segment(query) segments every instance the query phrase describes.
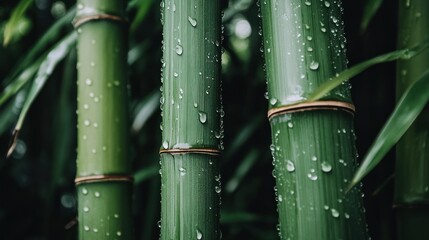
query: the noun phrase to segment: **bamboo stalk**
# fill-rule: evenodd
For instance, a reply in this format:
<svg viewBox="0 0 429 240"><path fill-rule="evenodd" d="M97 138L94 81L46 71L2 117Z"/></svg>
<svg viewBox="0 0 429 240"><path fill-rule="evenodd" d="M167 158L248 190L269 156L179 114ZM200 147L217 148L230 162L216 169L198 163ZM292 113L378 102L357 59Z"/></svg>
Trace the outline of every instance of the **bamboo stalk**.
<svg viewBox="0 0 429 240"><path fill-rule="evenodd" d="M161 98L163 121L162 125L161 170L161 239L219 239L220 235L219 226L220 175L218 169L218 155L222 149L222 130L220 118L223 114L220 101L220 53L221 30L220 26L221 18L219 1L199 1L195 0L183 1L166 0L161 2L164 28L163 63L163 94Z"/></svg>
<svg viewBox="0 0 429 240"><path fill-rule="evenodd" d="M275 191L280 221L278 228L281 239L368 239L361 196L359 188L355 188L346 194L347 186L353 175L356 165L356 151L354 143L353 116L353 108L348 83L336 88L318 102L304 102L317 87L346 68L345 40L341 15L341 1L288 0L284 1L267 0L260 3L262 16L264 53L267 69L270 123L272 132L272 143L271 147L275 169L273 174L276 179Z"/></svg>
<svg viewBox="0 0 429 240"><path fill-rule="evenodd" d="M77 4L77 12L74 24L78 34L78 64L78 136L77 185L79 225L79 239L133 239L131 216L131 194L132 188L129 177L130 169L127 146L128 138L128 115L126 86L127 82L127 65L126 61L127 47L127 27L125 19L126 2L118 0L107 1L101 0L80 0Z"/></svg>
<svg viewBox="0 0 429 240"><path fill-rule="evenodd" d="M429 140L429 129L427 125L429 121L429 109L427 105L420 115L398 143L396 150L397 157L396 164L396 173L394 207L396 211L397 231L398 239L420 239L424 236L429 235L429 198L429 150L426 144ZM398 47L405 48L414 46L429 38L429 33L427 29L429 22L429 2L425 0L401 0L399 4L399 18ZM429 51L427 51L409 60L404 60L398 61L397 68L397 97L399 99L406 89L424 73L429 67L428 63L429 59Z"/></svg>

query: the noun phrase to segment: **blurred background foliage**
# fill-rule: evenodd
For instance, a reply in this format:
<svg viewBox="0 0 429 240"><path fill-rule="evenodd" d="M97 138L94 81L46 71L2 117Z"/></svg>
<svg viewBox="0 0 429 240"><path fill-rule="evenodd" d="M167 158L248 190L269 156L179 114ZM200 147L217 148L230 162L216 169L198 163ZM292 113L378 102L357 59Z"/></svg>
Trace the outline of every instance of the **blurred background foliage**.
<svg viewBox="0 0 429 240"><path fill-rule="evenodd" d="M12 1L7 0L0 3L0 41L5 42L4 31L8 32L7 45L0 46L0 152L2 157L0 163L0 239L77 239L76 202L74 183L76 151L76 57L75 47L63 58L51 60L56 63L44 86L33 103L23 124L15 149L10 158L4 158L18 117L33 83L34 75L49 49L74 30L71 25L75 1L31 0ZM222 76L225 135L224 141L225 149L220 165L222 176L222 204L221 219L223 239L278 239L276 227L277 221L272 160L269 148L270 132L267 117L266 82L264 76L264 66L261 49L261 33L259 11L255 0L223 0L224 52L222 56ZM136 180L134 194L134 219L136 239L157 239L159 235L160 190L159 163L158 151L161 143L160 116L159 108L162 31L159 0L132 0L129 4L130 34L129 53L129 93L131 122L129 127L131 142L130 149ZM343 0L349 63L350 66L369 58L396 49L397 23L397 1L361 1ZM357 111L355 115L358 152L364 155L393 108L395 101L395 63L386 63L370 69L352 80L352 92ZM392 207L393 189L394 156L391 152L382 163L365 179L363 188L367 219L370 235L375 239L394 239L395 226ZM6 95L9 84L17 84L16 94ZM14 19L12 27L6 26L10 18Z"/></svg>

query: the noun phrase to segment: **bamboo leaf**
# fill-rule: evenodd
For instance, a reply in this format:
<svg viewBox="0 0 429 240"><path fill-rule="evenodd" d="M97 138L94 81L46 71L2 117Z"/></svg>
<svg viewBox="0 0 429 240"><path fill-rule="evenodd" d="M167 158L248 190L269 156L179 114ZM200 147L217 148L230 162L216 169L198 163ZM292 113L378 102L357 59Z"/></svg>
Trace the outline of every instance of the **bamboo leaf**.
<svg viewBox="0 0 429 240"><path fill-rule="evenodd" d="M42 58L40 58L27 68L14 80L7 86L1 94L0 97L0 106L4 104L9 98L15 95L18 91L22 89L22 88L34 75L39 68L42 61Z"/></svg>
<svg viewBox="0 0 429 240"><path fill-rule="evenodd" d="M152 0L141 0L139 1L138 2L138 8L137 13L132 23L131 24L130 30L133 34L135 32L137 28L144 19L144 18L148 12L154 1Z"/></svg>
<svg viewBox="0 0 429 240"><path fill-rule="evenodd" d="M421 44L420 44L413 48L409 49L404 49L395 51L378 56L358 64L352 67L347 69L340 73L336 76L327 81L323 84L310 95L307 101L314 101L320 99L332 90L351 78L359 74L365 70L377 64L384 63L401 59L409 59L419 54L429 47L429 42L427 41Z"/></svg>
<svg viewBox="0 0 429 240"><path fill-rule="evenodd" d="M43 87L46 81L53 72L56 66L68 53L72 46L74 46L77 36L73 33L66 37L60 42L48 53L46 57L40 65L37 74L29 91L20 114L12 137L12 141L9 147L7 156L10 156L14 149L19 131L21 128L28 111L35 99L38 94Z"/></svg>
<svg viewBox="0 0 429 240"><path fill-rule="evenodd" d="M159 166L158 164L154 164L154 165L149 166L141 169L137 171L134 175L134 182L135 186L136 186L149 179L158 175L159 173Z"/></svg>
<svg viewBox="0 0 429 240"><path fill-rule="evenodd" d="M364 11L360 28L361 32L367 31L366 30L369 24L381 6L384 0L367 0L364 9Z"/></svg>
<svg viewBox="0 0 429 240"><path fill-rule="evenodd" d="M69 10L67 14L55 22L42 36L23 58L23 59L19 61L18 65L14 68L8 76L3 82L4 85L11 84L21 73L27 69L29 65L35 65L35 59L49 44L53 44L54 39L58 38L61 34L61 28L65 26L66 24L70 24L76 12L74 7ZM37 63L40 65L41 61ZM38 67L37 65L36 71Z"/></svg>
<svg viewBox="0 0 429 240"><path fill-rule="evenodd" d="M160 103L159 104L160 95L158 91L152 93L141 102L137 107L135 116L132 125L132 133L137 134L143 127L149 118L155 113L158 108Z"/></svg>
<svg viewBox="0 0 429 240"><path fill-rule="evenodd" d="M407 90L399 101L394 111L384 126L364 159L362 164L358 169L349 187L349 189L364 178L382 159L386 154L398 141L411 125L426 105L429 99L429 95L427 91L429 88L429 69L412 85Z"/></svg>
<svg viewBox="0 0 429 240"><path fill-rule="evenodd" d="M29 7L33 1L34 0L21 0L17 6L12 13L12 14L8 22L6 23L4 31L3 42L3 46L7 46L17 32L16 30L18 27L19 23L25 14L26 11Z"/></svg>

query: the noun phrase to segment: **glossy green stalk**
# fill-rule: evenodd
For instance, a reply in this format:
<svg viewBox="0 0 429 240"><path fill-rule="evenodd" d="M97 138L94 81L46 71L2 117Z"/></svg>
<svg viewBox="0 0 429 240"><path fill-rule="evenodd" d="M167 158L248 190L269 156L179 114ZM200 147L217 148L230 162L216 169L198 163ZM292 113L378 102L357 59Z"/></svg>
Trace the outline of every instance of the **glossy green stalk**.
<svg viewBox="0 0 429 240"><path fill-rule="evenodd" d="M115 175L126 176L130 174L130 164L128 156L128 113L126 84L127 86L127 64L126 60L127 48L127 25L120 21L114 21L109 19L89 20L77 27L78 37L77 49L78 53L78 144L77 177L84 177L100 175ZM131 183L118 181L106 181L85 183L77 185L78 201L79 239L132 239L131 204ZM77 4L77 11L76 20L86 17L101 14L108 14L122 18L125 18L126 1L116 0L107 1L103 0L80 0Z"/></svg>
<svg viewBox="0 0 429 240"><path fill-rule="evenodd" d="M164 29L163 62L163 94L161 98L163 121L162 126L162 144L161 149L204 149L221 150L223 130L221 124L221 117L223 113L220 100L220 68L221 14L219 1L210 1L196 0L182 1L166 0L161 3ZM161 153L161 239L187 240L192 239L219 239L220 235L219 226L219 211L220 177L218 169L218 156L194 153L173 154L167 153Z"/></svg>
<svg viewBox="0 0 429 240"><path fill-rule="evenodd" d="M429 119L429 109L427 105L420 115L398 143L396 151L397 156L396 165L395 192L394 206L396 211L397 219L398 239L422 239L422 236L429 236L429 190L429 129L428 125ZM429 24L429 1L425 0L401 0L399 3L399 24L398 47L412 47L420 43L429 39L429 32L427 28ZM424 73L429 67L429 52L427 49L425 52L409 60L404 60L398 61L397 74L397 97L399 99L406 89Z"/></svg>
<svg viewBox="0 0 429 240"><path fill-rule="evenodd" d="M276 179L276 197L280 222L278 228L281 239L368 239L360 191L356 187L346 194L346 189L356 167L356 152L354 140L353 116L350 112L334 110L313 110L279 115L271 118L273 163L275 167L273 174ZM345 42L341 12L341 1L293 0L278 1L274 0L260 0L262 16L264 53L267 67L268 92L270 109L306 100L317 87L346 68ZM335 89L321 99L352 103L348 83Z"/></svg>

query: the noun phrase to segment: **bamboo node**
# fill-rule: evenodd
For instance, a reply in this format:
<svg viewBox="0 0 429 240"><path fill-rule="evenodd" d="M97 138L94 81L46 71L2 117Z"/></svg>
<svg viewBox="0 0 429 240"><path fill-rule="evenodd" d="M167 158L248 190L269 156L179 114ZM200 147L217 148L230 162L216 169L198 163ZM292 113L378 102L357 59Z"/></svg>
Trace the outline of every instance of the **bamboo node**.
<svg viewBox="0 0 429 240"><path fill-rule="evenodd" d="M339 101L316 101L312 102L306 102L289 105L282 106L270 109L267 114L269 120L276 116L285 114L290 113L307 111L320 110L342 110L354 114L355 110L355 106L351 103Z"/></svg>
<svg viewBox="0 0 429 240"><path fill-rule="evenodd" d="M170 154L201 154L217 156L221 155L221 151L217 149L213 149L195 148L190 148L188 149L161 149L159 152L159 154L167 153Z"/></svg>
<svg viewBox="0 0 429 240"><path fill-rule="evenodd" d="M76 29L83 24L90 21L97 20L108 20L125 24L128 24L129 22L128 20L122 17L114 15L106 14L95 14L93 15L83 16L73 20L73 25Z"/></svg>
<svg viewBox="0 0 429 240"><path fill-rule="evenodd" d="M79 177L75 178L75 185L77 185L85 183L104 182L112 181L119 182L133 182L134 180L135 179L131 176L127 175L91 175L93 176L89 176Z"/></svg>

